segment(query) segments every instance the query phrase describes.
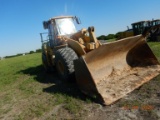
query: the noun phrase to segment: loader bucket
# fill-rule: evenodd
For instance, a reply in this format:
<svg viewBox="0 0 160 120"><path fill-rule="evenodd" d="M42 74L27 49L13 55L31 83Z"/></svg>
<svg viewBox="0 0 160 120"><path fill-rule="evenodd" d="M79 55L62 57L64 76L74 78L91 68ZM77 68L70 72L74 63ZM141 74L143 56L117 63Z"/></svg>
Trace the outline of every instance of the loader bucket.
<svg viewBox="0 0 160 120"><path fill-rule="evenodd" d="M138 35L138 36L131 37L116 41L112 43L104 44L97 49L94 50L86 54L78 59L74 61L75 69L76 80L78 85L82 92L83 92L88 95L98 98L100 103L107 105L109 105L116 101L140 86L160 74L160 65L158 61L147 44L144 37L142 35Z"/></svg>

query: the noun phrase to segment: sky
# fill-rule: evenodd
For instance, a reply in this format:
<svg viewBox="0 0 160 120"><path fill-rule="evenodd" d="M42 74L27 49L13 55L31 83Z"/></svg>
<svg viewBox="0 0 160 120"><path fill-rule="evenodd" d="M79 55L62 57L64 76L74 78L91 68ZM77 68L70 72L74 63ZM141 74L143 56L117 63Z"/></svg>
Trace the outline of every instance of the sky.
<svg viewBox="0 0 160 120"><path fill-rule="evenodd" d="M94 25L95 29L96 36L112 34L118 33L117 32L126 30L128 25L131 29L131 23L137 22L143 20L160 19L160 0L0 0L0 57L6 57L4 56L14 55L27 52L41 48L41 41L39 33L46 32L43 28L42 22L56 16L67 15L78 16L82 23L76 28L79 30L83 28L87 28Z"/></svg>

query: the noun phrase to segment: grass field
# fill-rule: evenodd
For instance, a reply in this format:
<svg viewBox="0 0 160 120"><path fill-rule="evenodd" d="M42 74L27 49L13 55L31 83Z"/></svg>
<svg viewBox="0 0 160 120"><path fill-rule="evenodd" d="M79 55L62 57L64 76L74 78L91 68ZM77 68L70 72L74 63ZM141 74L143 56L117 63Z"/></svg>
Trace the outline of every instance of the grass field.
<svg viewBox="0 0 160 120"><path fill-rule="evenodd" d="M131 97L132 98L134 94L139 94L141 99L135 100L122 99L114 105L107 108L103 108L102 106L98 104L92 99L82 94L75 83L68 83L60 81L56 73L50 74L46 74L43 69L41 61L41 55L42 54L38 53L6 59L0 61L0 119L13 120L13 119L17 120L44 119L59 119L63 118L70 119L76 118L75 119L94 118L93 114L98 115L95 117L99 118L102 113L104 112L106 116L109 109L111 114L116 114L114 110L113 111L114 106L117 110L121 110L120 106L121 107L127 104L142 104L145 99L152 96L147 96L148 89L154 93L160 90L160 80L160 76L153 80L156 84L154 89L148 88L154 85L148 86L153 81L143 86L140 90L136 90ZM160 62L160 43L155 42L150 42L149 45ZM154 114L154 112L146 113L145 111L141 111L141 113L146 114L150 114L153 119L157 117L152 117ZM101 109L103 112L100 113Z"/></svg>
<svg viewBox="0 0 160 120"><path fill-rule="evenodd" d="M71 113L72 117L76 116L82 108L82 104L84 101L80 99L85 99L86 103L90 102L90 100L84 97L78 89L75 83L63 83L59 79L56 73L52 74L46 74L44 71L41 61L41 53L37 53L35 54L6 59L0 61L0 119L26 119L26 120L34 118L38 118L42 116L45 116L46 118L51 117L51 118L57 116L54 112L51 114L46 112L51 111L52 111L54 107L58 105L63 106L62 110Z"/></svg>

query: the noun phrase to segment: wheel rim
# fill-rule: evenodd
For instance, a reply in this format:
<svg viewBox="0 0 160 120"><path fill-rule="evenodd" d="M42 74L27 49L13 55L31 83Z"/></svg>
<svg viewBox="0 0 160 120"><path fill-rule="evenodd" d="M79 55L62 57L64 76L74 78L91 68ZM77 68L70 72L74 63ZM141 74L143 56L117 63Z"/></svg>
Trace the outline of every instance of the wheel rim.
<svg viewBox="0 0 160 120"><path fill-rule="evenodd" d="M58 69L58 71L61 72L59 73L63 75L65 70L64 64L60 61L59 60L57 64L59 65L57 65Z"/></svg>

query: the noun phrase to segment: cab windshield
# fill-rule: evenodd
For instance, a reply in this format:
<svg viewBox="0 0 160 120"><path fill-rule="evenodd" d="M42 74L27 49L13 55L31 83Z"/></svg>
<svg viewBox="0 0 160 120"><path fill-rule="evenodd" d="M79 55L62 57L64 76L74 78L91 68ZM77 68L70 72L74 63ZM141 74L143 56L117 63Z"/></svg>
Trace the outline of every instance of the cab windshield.
<svg viewBox="0 0 160 120"><path fill-rule="evenodd" d="M56 23L58 31L59 34L62 35L72 34L76 32L76 29L73 22L72 18L64 18L62 19L56 19Z"/></svg>

